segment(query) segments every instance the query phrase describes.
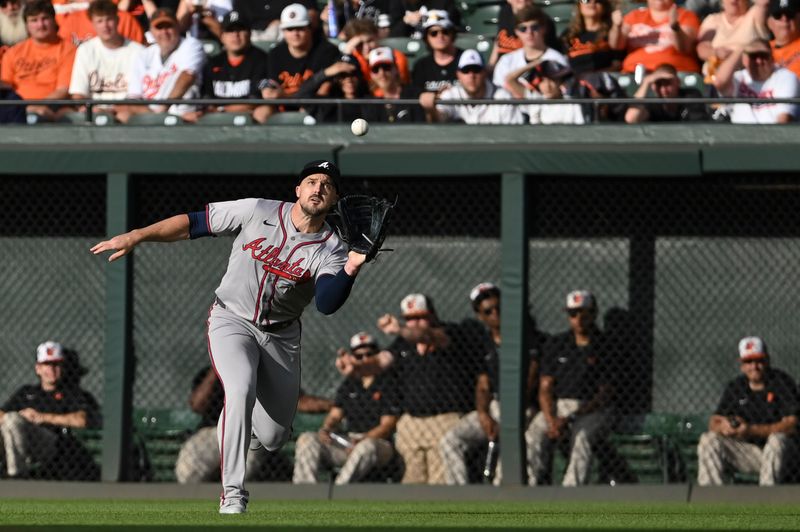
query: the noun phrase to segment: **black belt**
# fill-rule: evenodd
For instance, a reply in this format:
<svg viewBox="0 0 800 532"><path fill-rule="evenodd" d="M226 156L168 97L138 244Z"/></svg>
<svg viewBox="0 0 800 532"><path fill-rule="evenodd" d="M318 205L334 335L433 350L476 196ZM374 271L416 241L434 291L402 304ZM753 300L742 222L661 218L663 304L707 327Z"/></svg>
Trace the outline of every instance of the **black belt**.
<svg viewBox="0 0 800 532"><path fill-rule="evenodd" d="M266 325L262 325L256 324L251 322L257 329L263 332L272 333L282 330L288 327L293 324L296 320L293 319L280 322L277 322ZM216 300L216 304L222 308L227 310L227 308L223 301L221 301L217 296Z"/></svg>

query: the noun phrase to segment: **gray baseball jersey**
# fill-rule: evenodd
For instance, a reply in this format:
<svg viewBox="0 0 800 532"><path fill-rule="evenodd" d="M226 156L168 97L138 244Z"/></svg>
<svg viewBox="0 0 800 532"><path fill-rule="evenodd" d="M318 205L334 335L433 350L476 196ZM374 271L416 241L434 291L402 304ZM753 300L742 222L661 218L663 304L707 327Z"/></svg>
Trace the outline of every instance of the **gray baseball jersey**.
<svg viewBox="0 0 800 532"><path fill-rule="evenodd" d="M314 296L314 281L321 275L328 274L335 275L347 262L347 249L326 223L320 233L308 234L297 231L291 221L292 203L261 199L245 199L236 201L212 203L207 206L207 218L210 233L217 235L238 234L232 248L227 270L215 294L230 311L258 325L265 325L299 318Z"/></svg>
<svg viewBox="0 0 800 532"><path fill-rule="evenodd" d="M277 450L289 439L299 393L300 375L300 324L298 319L315 294L315 281L322 275L336 275L347 262L347 250L328 224L317 234L300 233L291 222L292 203L261 199L243 200L208 204L206 212L207 231L215 235L236 235L226 272L216 292L217 300L211 308L208 323L208 345L210 358L225 392L225 401L218 425L223 490L221 504L236 498L247 502L248 492L244 490L245 462L252 432L269 451Z"/></svg>

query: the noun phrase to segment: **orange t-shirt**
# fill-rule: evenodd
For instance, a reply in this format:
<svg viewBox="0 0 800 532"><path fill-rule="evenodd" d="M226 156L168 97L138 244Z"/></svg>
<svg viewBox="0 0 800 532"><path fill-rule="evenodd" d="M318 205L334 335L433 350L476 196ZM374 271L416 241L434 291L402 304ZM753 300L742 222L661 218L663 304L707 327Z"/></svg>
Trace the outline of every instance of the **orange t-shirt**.
<svg viewBox="0 0 800 532"><path fill-rule="evenodd" d="M70 42L60 38L56 44L37 44L30 37L12 47L4 54L0 74L0 79L12 86L17 93L24 99L41 99L46 97L58 88L69 88L72 69L76 47Z"/></svg>
<svg viewBox="0 0 800 532"><path fill-rule="evenodd" d="M86 10L55 15L59 28L59 36L70 41L77 45L97 35ZM124 37L132 41L145 44L144 33L139 23L134 16L125 11L118 11L119 20L118 29L119 33Z"/></svg>
<svg viewBox="0 0 800 532"><path fill-rule="evenodd" d="M672 65L679 71L690 72L699 72L699 64L694 54L683 54L676 49L675 33L670 29L668 20L658 23L654 21L648 8L640 8L625 15L623 23L630 27L627 44L627 55L623 62L622 71L627 72L633 72L637 64L642 64L650 71L665 63ZM678 23L683 27L689 27L694 29L696 34L699 29L700 23L698 17L691 11L678 7Z"/></svg>
<svg viewBox="0 0 800 532"><path fill-rule="evenodd" d="M786 68L791 71L797 76L800 77L800 39L795 39L795 40L786 45L781 47L777 47L774 40L770 42L773 52L773 57L777 67L781 67Z"/></svg>

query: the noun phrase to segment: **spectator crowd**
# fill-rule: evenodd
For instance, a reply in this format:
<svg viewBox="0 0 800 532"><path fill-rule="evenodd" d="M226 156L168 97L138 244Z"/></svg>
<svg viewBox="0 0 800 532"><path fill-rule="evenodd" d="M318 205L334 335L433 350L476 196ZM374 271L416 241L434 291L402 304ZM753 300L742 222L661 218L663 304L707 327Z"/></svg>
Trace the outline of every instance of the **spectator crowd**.
<svg viewBox="0 0 800 532"><path fill-rule="evenodd" d="M738 123L784 123L796 120L799 108L792 103L720 104L675 103L681 98L720 97L772 99L800 97L800 2L793 0L724 0L716 13L703 3L679 5L673 0L648 0L642 4L617 5L613 0L576 0L569 23L560 32L546 8L530 0L508 0L499 10L496 34L484 38L494 46L484 54L457 45L467 29L465 6L450 0L348 0L333 2L269 0L0 0L0 97L6 100L37 100L28 105L0 107L0 123L61 121L85 110L83 101L92 100L94 110L122 123L140 123L149 115L170 115L188 124L226 112L260 124L301 114L312 122L349 121L357 117L388 123L459 122L469 124L583 124L607 120L631 123L717 120ZM629 106L589 105L579 100L628 96L618 81L623 78L639 103ZM352 101L341 105L326 103L298 105L297 99L333 98ZM427 52L416 58L407 57L409 38ZM192 99L221 99L220 105L197 105ZM689 74L702 81L691 88L681 82ZM502 100L495 104L458 104L466 100ZM105 101L146 100L146 104L101 103ZM49 105L48 100L72 100L75 105ZM163 105L160 100L187 100L181 104ZM220 52L208 55L203 45ZM413 101L403 104L390 102L399 99Z"/></svg>

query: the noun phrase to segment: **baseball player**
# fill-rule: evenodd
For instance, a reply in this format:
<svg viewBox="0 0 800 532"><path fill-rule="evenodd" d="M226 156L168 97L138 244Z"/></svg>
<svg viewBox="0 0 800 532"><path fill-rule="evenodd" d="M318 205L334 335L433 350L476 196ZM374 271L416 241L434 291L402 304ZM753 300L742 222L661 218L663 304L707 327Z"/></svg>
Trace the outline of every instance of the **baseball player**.
<svg viewBox="0 0 800 532"><path fill-rule="evenodd" d="M114 250L108 261L118 260L143 241L167 242L210 236L235 235L227 270L216 292L216 298L209 311L207 337L210 359L225 392L225 402L218 424L222 487L219 513L237 514L246 512L249 493L244 489L246 455L251 444L251 432L258 441L253 446L263 445L267 450L276 451L288 440L298 400L300 379L301 313L314 297L322 314L332 314L344 304L366 256L348 250L324 219L339 198L339 170L331 161L318 160L307 164L298 176L295 203L253 198L227 202L209 203L204 211L178 215L99 243L90 249L93 254Z"/></svg>

